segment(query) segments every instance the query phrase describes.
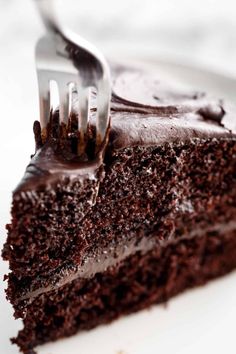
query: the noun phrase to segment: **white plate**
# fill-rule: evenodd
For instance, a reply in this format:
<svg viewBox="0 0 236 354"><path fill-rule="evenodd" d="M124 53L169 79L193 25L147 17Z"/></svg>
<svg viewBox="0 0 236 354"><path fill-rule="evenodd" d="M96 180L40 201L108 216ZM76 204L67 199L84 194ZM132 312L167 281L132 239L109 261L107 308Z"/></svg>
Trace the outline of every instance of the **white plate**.
<svg viewBox="0 0 236 354"><path fill-rule="evenodd" d="M189 291L171 300L166 308L162 306L155 306L151 309L118 320L109 325L43 346L38 349L38 354L147 354L151 353L170 354L176 354L235 353L236 283L236 272L231 274L204 287ZM9 214L11 191L17 183L22 175L29 158L29 154L33 151L32 124L34 119L38 117L36 82L32 57L25 55L24 59L20 57L17 67L13 67L13 72L7 76L4 69L0 67L0 74L3 79L3 84L0 83L1 111L1 120L5 116L4 127L1 131L2 166L6 166L4 172L1 168L0 192L1 196L1 227L2 243L5 235L4 224L9 222ZM233 101L236 91L236 81L229 78L199 69L162 61L148 61L147 66L152 68L163 78L180 81L182 84L207 91L222 98L226 98ZM4 298L2 281L0 287L0 354L18 353L17 348L9 344L9 337L14 336L21 326L21 322L13 320L11 307ZM7 266L0 261L0 274L7 272ZM13 87L16 97L13 102L11 97ZM11 57L5 65L11 65Z"/></svg>

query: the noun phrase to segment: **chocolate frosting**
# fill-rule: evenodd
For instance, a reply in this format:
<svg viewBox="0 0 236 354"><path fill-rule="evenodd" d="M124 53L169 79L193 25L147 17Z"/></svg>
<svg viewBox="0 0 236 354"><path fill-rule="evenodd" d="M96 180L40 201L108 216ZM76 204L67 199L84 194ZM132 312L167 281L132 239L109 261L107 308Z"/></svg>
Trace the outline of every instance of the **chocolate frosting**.
<svg viewBox="0 0 236 354"><path fill-rule="evenodd" d="M129 146L142 145L160 145L164 143L169 143L177 141L187 141L193 139L204 139L216 137L226 138L236 133L236 121L235 108L220 100L208 97L205 93L180 89L177 85L172 85L162 82L150 75L137 70L120 69L114 80L113 89L112 112L112 146L117 149Z"/></svg>
<svg viewBox="0 0 236 354"><path fill-rule="evenodd" d="M98 248L96 253L88 256L83 260L82 264L76 265L70 264L66 264L59 268L50 274L50 283L47 277L40 277L33 280L29 288L23 288L17 295L17 302L28 301L42 294L56 289L78 278L82 279L91 278L97 273L105 272L110 267L116 266L127 257L137 252L141 252L144 254L153 248L157 245L157 240L149 235L149 237L143 237L139 243L132 241L128 242L125 246L118 245L115 248L102 250ZM205 229L200 228L193 230L191 234L183 236L177 240L160 240L159 242L160 246L164 247L171 243L174 243L184 239L190 239L196 237L200 237L207 232L225 233L236 229L236 222L232 221L225 224L220 223ZM39 286L38 280L40 280L40 284Z"/></svg>

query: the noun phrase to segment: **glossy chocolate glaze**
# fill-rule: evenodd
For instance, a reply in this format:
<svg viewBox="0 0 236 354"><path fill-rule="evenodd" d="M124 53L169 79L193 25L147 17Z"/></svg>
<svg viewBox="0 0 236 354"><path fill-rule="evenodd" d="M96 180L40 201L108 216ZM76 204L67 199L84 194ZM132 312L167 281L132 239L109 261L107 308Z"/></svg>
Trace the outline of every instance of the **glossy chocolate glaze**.
<svg viewBox="0 0 236 354"><path fill-rule="evenodd" d="M111 108L111 125L109 141L107 150L115 150L135 146L156 146L168 143L184 142L198 140L206 140L210 138L225 139L236 138L236 116L234 108L230 107L221 100L209 98L203 93L193 92L184 92L163 83L156 79L137 70L121 68L114 68L113 92ZM16 190L15 194L40 188L51 188L52 184L66 177L82 181L86 179L96 180L96 189L93 194L91 204L96 203L96 197L100 183L104 177L103 160L103 151L91 162L80 162L73 154L67 157L53 148L50 142L43 145L40 139L40 128L37 122L35 127L36 147L36 153L32 158L22 181ZM139 245L117 245L117 249L111 252L94 255L75 267L66 266L56 273L54 281L43 288L37 288L37 282L30 289L19 296L20 300L32 298L43 292L52 290L78 277L92 277L97 271L102 272L110 266L115 266L126 257L138 251L146 252L153 247L153 242L144 237ZM219 225L219 231L223 225Z"/></svg>

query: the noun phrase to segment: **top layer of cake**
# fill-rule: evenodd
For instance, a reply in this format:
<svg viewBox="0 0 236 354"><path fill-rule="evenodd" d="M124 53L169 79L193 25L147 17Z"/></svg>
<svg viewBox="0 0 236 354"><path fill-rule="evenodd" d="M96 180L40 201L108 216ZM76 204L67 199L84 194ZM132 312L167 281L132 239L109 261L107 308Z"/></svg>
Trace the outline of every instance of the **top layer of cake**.
<svg viewBox="0 0 236 354"><path fill-rule="evenodd" d="M205 93L181 89L176 85L171 86L160 81L151 74L145 73L139 69L133 69L121 67L116 67L113 71L113 92L111 106L111 129L109 139L109 151L137 146L158 146L168 143L182 143L196 139L223 138L231 138L236 132L235 108L222 100L208 97ZM51 139L50 143L42 147L38 143L40 132L39 125L36 125L36 153L33 157L23 180L20 184L20 190L29 188L29 183L34 183L46 182L45 171L50 181L60 174L79 176L83 178L91 177L101 164L103 159L101 155L92 162L82 163L77 160L74 154L57 151L52 147L57 139ZM51 132L57 128L51 126ZM95 123L92 116L91 125ZM27 184L23 183L27 178ZM56 120L55 126L59 125Z"/></svg>

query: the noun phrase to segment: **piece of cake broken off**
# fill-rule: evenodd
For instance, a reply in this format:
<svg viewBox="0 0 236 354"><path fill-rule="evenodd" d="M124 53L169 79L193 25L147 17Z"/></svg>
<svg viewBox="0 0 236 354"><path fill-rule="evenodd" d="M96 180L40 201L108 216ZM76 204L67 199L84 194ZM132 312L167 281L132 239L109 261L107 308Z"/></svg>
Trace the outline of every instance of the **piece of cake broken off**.
<svg viewBox="0 0 236 354"><path fill-rule="evenodd" d="M40 344L74 334L79 330L89 329L128 313L165 301L188 288L203 284L209 280L228 273L236 267L236 111L220 100L212 99L204 94L196 92L181 92L140 71L118 67L113 72L114 79L111 112L111 131L104 159L101 154L90 162L79 161L73 148L77 136L65 138L64 144L58 144L56 119L51 121L50 136L44 145L40 139L40 126L36 122L36 152L27 168L25 175L13 194L12 221L7 227L8 237L3 250L3 257L9 261L11 272L8 277L7 297L14 306L16 317L23 318L24 327L13 341L27 354Z"/></svg>

